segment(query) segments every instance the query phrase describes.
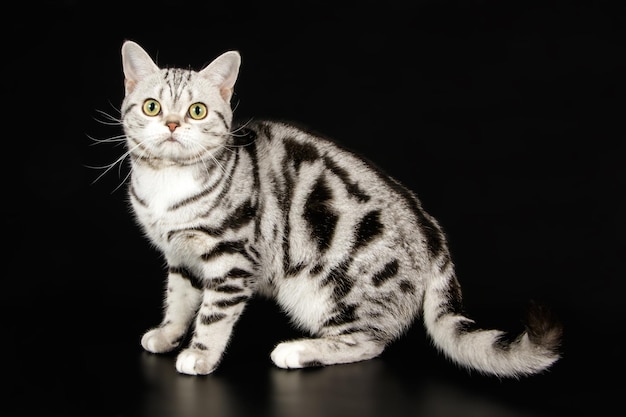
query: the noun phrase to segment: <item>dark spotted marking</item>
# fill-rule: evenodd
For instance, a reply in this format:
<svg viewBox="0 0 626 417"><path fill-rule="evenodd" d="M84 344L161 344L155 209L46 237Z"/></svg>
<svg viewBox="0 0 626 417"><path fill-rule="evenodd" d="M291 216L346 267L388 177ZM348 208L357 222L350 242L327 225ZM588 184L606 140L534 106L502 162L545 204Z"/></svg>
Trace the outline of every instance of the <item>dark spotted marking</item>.
<svg viewBox="0 0 626 417"><path fill-rule="evenodd" d="M315 241L320 252L325 252L330 246L336 227L338 221L338 217L331 205L332 191L323 177L318 179L308 196L305 203L303 216L306 221L311 234L311 238Z"/></svg>
<svg viewBox="0 0 626 417"><path fill-rule="evenodd" d="M282 239L283 253L283 270L286 277L290 276L289 271L291 267L290 245L290 241L288 237L291 233L290 228L289 216L292 200L292 193L294 182L292 176L287 168L287 163L286 160L283 164L283 168L282 173L284 182L283 186L284 190L281 190L280 183L278 179L272 176L272 183L274 186L274 192L282 213L284 229L283 232L284 239Z"/></svg>
<svg viewBox="0 0 626 417"><path fill-rule="evenodd" d="M178 202L169 207L167 211L174 211L181 207L192 204L213 192L218 186L223 185L223 187L215 201L222 201L223 197L228 193L232 184L232 173L236 170L239 160L239 152L232 155L228 160L222 162L229 162L232 158L234 161L230 165L229 172L224 174L220 179L210 186L193 195Z"/></svg>
<svg viewBox="0 0 626 417"><path fill-rule="evenodd" d="M385 282L389 279L397 275L399 267L399 263L396 258L388 263L379 271L374 274L372 278L372 283L377 287L381 286Z"/></svg>
<svg viewBox="0 0 626 417"><path fill-rule="evenodd" d="M180 229L176 229L168 232L167 237L167 241L170 242L175 235L183 233L193 232L197 232L205 234L210 237L216 237L220 236L222 232L218 229L202 226L197 226L199 227Z"/></svg>
<svg viewBox="0 0 626 417"><path fill-rule="evenodd" d="M131 195L141 206L146 207L147 207L147 203L137 195L136 191L134 187L131 182L130 188L129 186L129 191Z"/></svg>
<svg viewBox="0 0 626 417"><path fill-rule="evenodd" d="M380 210L374 210L367 213L359 222L356 227L354 251L368 244L376 237L382 234L383 229L383 225L380 220Z"/></svg>
<svg viewBox="0 0 626 417"><path fill-rule="evenodd" d="M230 299L215 301L214 305L221 308L226 308L234 306L244 302L248 300L250 296L239 296Z"/></svg>
<svg viewBox="0 0 626 417"><path fill-rule="evenodd" d="M382 307L388 308L390 304L394 304L394 298L391 294L385 293L379 293L381 294L377 294L376 298L369 296L365 298L370 302L374 304L378 305Z"/></svg>
<svg viewBox="0 0 626 417"><path fill-rule="evenodd" d="M436 222L429 217L425 212L416 196L409 190L395 179L388 176L375 165L369 162L370 168L377 173L378 177L384 181L388 187L396 191L405 201L417 218L420 226L420 231L424 234L429 252L432 257L436 257L444 249L445 245L443 234Z"/></svg>
<svg viewBox="0 0 626 417"><path fill-rule="evenodd" d="M260 254L254 247L250 247L249 250L252 255L256 258L260 258Z"/></svg>
<svg viewBox="0 0 626 417"><path fill-rule="evenodd" d="M205 325L209 325L217 322L225 318L227 314L219 313L213 313L204 315L206 314L201 315L200 320L201 324Z"/></svg>
<svg viewBox="0 0 626 417"><path fill-rule="evenodd" d="M240 216L240 223L236 220L231 220L231 228L235 229L240 225L242 226L249 221L255 221L254 235L258 237L260 229L260 224L261 218L257 214L259 210L258 201L258 194L261 187L260 185L261 181L259 172L258 155L255 140L257 134L250 130L245 130L242 134L234 137L235 146L238 146L238 152L247 152L252 167L253 183L252 189L257 191L247 202L247 206L242 209Z"/></svg>
<svg viewBox="0 0 626 417"><path fill-rule="evenodd" d="M205 280L206 283L204 288L210 290L215 290L216 287L223 284L226 280L226 278L222 277L216 277Z"/></svg>
<svg viewBox="0 0 626 417"><path fill-rule="evenodd" d="M240 268L234 268L227 272L227 273L224 278L247 278L253 275L251 272L244 270Z"/></svg>
<svg viewBox="0 0 626 417"><path fill-rule="evenodd" d="M412 294L415 292L415 288L414 284L407 280L401 280L399 284L399 288L401 292L406 294L408 293Z"/></svg>
<svg viewBox="0 0 626 417"><path fill-rule="evenodd" d="M498 336L493 346L497 349L503 351L507 351L511 349L513 344L519 342L520 336L516 334L504 332Z"/></svg>
<svg viewBox="0 0 626 417"><path fill-rule="evenodd" d="M199 226L194 228L174 230L168 233L167 238L169 242L174 234L185 231L198 231L212 237L219 237L223 235L226 230L231 229L236 230L246 225L250 221L256 218L256 209L249 201L247 203L240 207L220 225L215 227Z"/></svg>
<svg viewBox="0 0 626 417"><path fill-rule="evenodd" d="M333 174L337 176L345 185L346 189L354 198L363 203L368 202L371 197L363 190L359 187L358 183L350 180L348 172L344 169L336 164L331 158L327 157L324 160L325 164Z"/></svg>
<svg viewBox="0 0 626 417"><path fill-rule="evenodd" d="M225 254L241 254L247 258L248 256L245 249L245 241L222 241L209 251L201 255L202 260L207 261L214 259Z"/></svg>
<svg viewBox="0 0 626 417"><path fill-rule="evenodd" d="M322 263L318 263L310 269L310 274L315 275L321 273L324 267L324 264Z"/></svg>
<svg viewBox="0 0 626 417"><path fill-rule="evenodd" d="M294 264L290 264L285 271L285 276L288 277L292 277L296 275L302 271L306 265L302 263L301 263Z"/></svg>
<svg viewBox="0 0 626 417"><path fill-rule="evenodd" d="M441 230L435 225L434 221L427 216L421 207L418 209L413 208L420 224L420 229L425 236L428 248L430 253L433 258L439 255L444 248L443 236ZM416 203L414 207L418 207Z"/></svg>
<svg viewBox="0 0 626 417"><path fill-rule="evenodd" d="M363 327L349 327L341 331L338 335L348 335L352 334L359 333L367 335L374 341L386 343L390 340L390 335L386 332L378 327L372 326L365 326ZM354 343L342 342L347 345L354 346L359 343Z"/></svg>
<svg viewBox="0 0 626 417"><path fill-rule="evenodd" d="M478 331L483 330L482 328L478 326L475 322L469 319L465 319L460 321L456 323L456 334L461 335Z"/></svg>
<svg viewBox="0 0 626 417"><path fill-rule="evenodd" d="M177 266L175 267L170 267L168 272L178 274L185 279L189 281L194 288L199 289L204 289L204 280L192 273L189 269L182 266Z"/></svg>
<svg viewBox="0 0 626 417"><path fill-rule="evenodd" d="M215 290L215 291L232 294L233 293L238 293L244 291L244 289L238 286L225 284L225 285L218 286Z"/></svg>
<svg viewBox="0 0 626 417"><path fill-rule="evenodd" d="M213 192L219 183L218 181L210 186L193 195L178 202L169 207L167 210L172 211L176 210L181 207L192 204Z"/></svg>
<svg viewBox="0 0 626 417"><path fill-rule="evenodd" d="M285 150L290 159L293 161L296 171L298 171L303 163L315 161L319 159L319 153L316 147L310 144L306 143L299 142L292 138L285 138L284 141Z"/></svg>
<svg viewBox="0 0 626 417"><path fill-rule="evenodd" d="M213 110L213 113L216 114L221 121L223 125L226 130L230 130L230 127L226 119L222 113L216 110Z"/></svg>
<svg viewBox="0 0 626 417"><path fill-rule="evenodd" d="M324 279L322 282L323 286L331 284L333 285L333 297L336 301L341 299L350 292L354 284L354 279L347 275L350 264L348 260L345 260L333 268Z"/></svg>
<svg viewBox="0 0 626 417"><path fill-rule="evenodd" d="M274 137L271 126L270 124L262 122L260 122L256 124L256 131L260 134L261 134L270 142L272 141Z"/></svg>
<svg viewBox="0 0 626 417"><path fill-rule="evenodd" d="M389 341L393 336L383 329L375 326L368 326L364 329L364 333L370 335L373 341L381 342L385 343Z"/></svg>
<svg viewBox="0 0 626 417"><path fill-rule="evenodd" d="M203 344L198 342L194 342L193 344L192 342L192 348L204 351L208 351L208 347L207 346Z"/></svg>
<svg viewBox="0 0 626 417"><path fill-rule="evenodd" d="M360 327L349 327L339 332L339 335L348 335L358 333L364 332L362 331L364 330ZM371 316L369 313L368 316Z"/></svg>
<svg viewBox="0 0 626 417"><path fill-rule="evenodd" d="M323 325L324 327L335 326L339 326L348 323L356 321L357 319L356 311L358 306L355 304L351 304L347 305L344 303L339 303L336 308L337 314L332 317L326 321Z"/></svg>
<svg viewBox="0 0 626 417"><path fill-rule="evenodd" d="M256 208L252 206L251 202L252 201L248 200L240 206L230 215L225 224L227 224L229 228L233 230L237 230L246 225L253 220L256 216Z"/></svg>
<svg viewBox="0 0 626 417"><path fill-rule="evenodd" d="M438 315L437 320L451 313L454 314L463 314L462 299L462 295L460 285L456 277L457 276L452 275L449 280L449 285L445 289L444 297L446 301L442 306L441 304L441 309Z"/></svg>

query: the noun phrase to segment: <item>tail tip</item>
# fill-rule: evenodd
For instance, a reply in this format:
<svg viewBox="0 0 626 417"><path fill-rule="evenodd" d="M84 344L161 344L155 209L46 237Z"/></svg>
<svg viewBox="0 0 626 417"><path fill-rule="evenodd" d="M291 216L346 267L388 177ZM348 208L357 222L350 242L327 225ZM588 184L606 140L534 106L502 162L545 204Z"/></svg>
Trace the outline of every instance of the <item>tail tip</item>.
<svg viewBox="0 0 626 417"><path fill-rule="evenodd" d="M553 353L556 357L560 356L561 345L564 330L562 324L553 311L549 309L544 305L532 300L528 309L526 326L529 339L534 344L540 346L548 351Z"/></svg>

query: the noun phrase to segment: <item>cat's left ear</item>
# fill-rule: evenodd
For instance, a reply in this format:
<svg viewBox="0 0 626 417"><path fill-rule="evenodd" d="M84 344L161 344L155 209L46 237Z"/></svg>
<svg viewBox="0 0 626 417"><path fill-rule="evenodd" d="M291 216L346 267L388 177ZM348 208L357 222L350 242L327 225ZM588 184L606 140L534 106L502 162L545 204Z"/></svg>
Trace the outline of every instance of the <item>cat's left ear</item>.
<svg viewBox="0 0 626 417"><path fill-rule="evenodd" d="M224 53L211 62L210 64L198 73L202 76L208 78L211 82L219 87L222 98L228 103L232 96L233 90L238 74L241 61L240 54L236 51L229 51Z"/></svg>
<svg viewBox="0 0 626 417"><path fill-rule="evenodd" d="M136 43L132 41L125 41L122 47L122 62L125 79L125 90L127 95L133 90L138 81L155 72L159 71L159 67L154 62L145 50Z"/></svg>

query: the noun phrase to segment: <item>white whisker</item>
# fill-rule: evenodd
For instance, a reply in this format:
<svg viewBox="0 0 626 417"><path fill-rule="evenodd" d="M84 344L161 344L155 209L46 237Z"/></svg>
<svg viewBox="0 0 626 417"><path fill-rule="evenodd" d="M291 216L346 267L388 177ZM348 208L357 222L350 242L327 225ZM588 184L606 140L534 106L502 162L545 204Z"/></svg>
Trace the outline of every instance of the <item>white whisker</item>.
<svg viewBox="0 0 626 417"><path fill-rule="evenodd" d="M112 194L124 185L128 179L131 175L132 171L132 166L131 168L123 179L118 186L114 188L111 192L111 194ZM121 174L121 164L118 173L118 175Z"/></svg>
<svg viewBox="0 0 626 417"><path fill-rule="evenodd" d="M209 155L209 156L212 161L224 175L228 175L226 169L220 161L214 156L214 152L212 152L200 143L193 142L194 147L197 147L201 150L197 154L198 157L204 153ZM210 169L208 165L209 161L201 158L206 170Z"/></svg>
<svg viewBox="0 0 626 417"><path fill-rule="evenodd" d="M247 125L253 121L253 118L250 118L249 120L239 126L235 129L230 132L231 135L237 137L241 137L246 136L243 134L237 134L241 131L245 129L246 129Z"/></svg>
<svg viewBox="0 0 626 417"><path fill-rule="evenodd" d="M104 111L97 109L96 108L96 112L97 112L105 117L105 120L102 120L95 117L93 119L100 123L107 125L118 126L122 125L122 123L121 119L110 114Z"/></svg>
<svg viewBox="0 0 626 417"><path fill-rule="evenodd" d="M124 135L120 135L111 137L104 139L100 139L93 137L89 135L85 135L95 143L91 143L90 146L92 146L104 143L114 143L118 146L120 145L124 145L126 142L126 136Z"/></svg>
<svg viewBox="0 0 626 417"><path fill-rule="evenodd" d="M121 173L121 164L131 153L131 152L140 147L139 143L132 148L123 153L120 157L113 162L109 164L101 166L93 166L85 165L85 167L92 169L103 169L104 171L93 180L91 184L94 184L107 173L117 165L119 164L119 168L118 175L122 174ZM128 178L128 174L123 182ZM122 185L121 185L115 188L117 189Z"/></svg>

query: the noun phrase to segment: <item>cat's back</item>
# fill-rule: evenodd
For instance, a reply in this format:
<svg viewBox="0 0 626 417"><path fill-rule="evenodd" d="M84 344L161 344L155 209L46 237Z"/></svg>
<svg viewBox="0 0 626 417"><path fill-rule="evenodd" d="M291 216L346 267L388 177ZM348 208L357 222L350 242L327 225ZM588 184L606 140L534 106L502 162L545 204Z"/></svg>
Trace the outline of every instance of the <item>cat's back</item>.
<svg viewBox="0 0 626 417"><path fill-rule="evenodd" d="M357 184L362 184L373 192L390 192L394 194L399 193L410 199L416 198L411 193L372 162L333 139L302 125L290 122L271 120L259 120L249 124L245 127L254 134L254 139L257 145L259 158L264 162L271 165L275 168L279 167L286 173L298 174L308 170L326 170L350 184L353 191L359 193ZM367 198L363 194L360 198Z"/></svg>
<svg viewBox="0 0 626 417"><path fill-rule="evenodd" d="M257 158L257 164L262 190L261 195L268 206L272 206L280 211L288 211L310 223L309 229L318 227L333 219L339 224L346 223L348 229L340 231L346 235L354 235L350 228L365 228L374 225L389 231L393 230L401 234L413 234L417 248L421 233L426 233L428 243L441 249L443 236L437 221L424 211L417 196L396 180L381 170L373 163L330 139L300 126L286 122L265 120L252 123L248 126L254 139Z"/></svg>

